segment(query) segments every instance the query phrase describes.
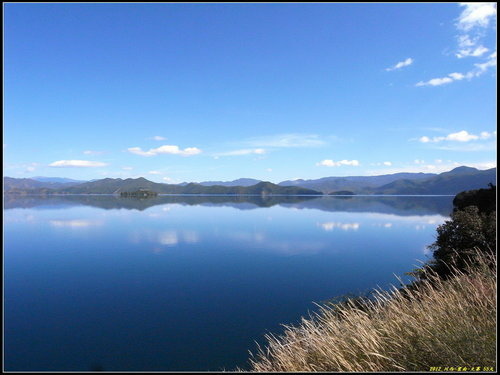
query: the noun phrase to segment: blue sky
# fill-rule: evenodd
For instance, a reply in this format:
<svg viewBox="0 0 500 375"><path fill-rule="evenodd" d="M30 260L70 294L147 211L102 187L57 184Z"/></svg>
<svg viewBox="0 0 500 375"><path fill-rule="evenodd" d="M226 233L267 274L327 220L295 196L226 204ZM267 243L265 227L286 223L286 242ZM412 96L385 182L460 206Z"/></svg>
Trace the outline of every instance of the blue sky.
<svg viewBox="0 0 500 375"><path fill-rule="evenodd" d="M171 4L95 3L40 4L4 3L4 175L13 177L54 176L82 179L144 177L157 182L224 180L248 177L277 182L287 179L382 174L404 171L442 172L463 164L483 169L496 167L496 3L384 4Z"/></svg>

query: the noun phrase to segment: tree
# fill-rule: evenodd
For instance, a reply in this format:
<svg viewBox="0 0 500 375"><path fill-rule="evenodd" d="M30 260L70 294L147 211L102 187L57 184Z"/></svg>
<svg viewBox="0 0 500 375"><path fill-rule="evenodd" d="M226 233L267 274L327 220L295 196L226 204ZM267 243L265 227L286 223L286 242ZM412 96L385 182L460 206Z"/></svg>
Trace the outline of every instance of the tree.
<svg viewBox="0 0 500 375"><path fill-rule="evenodd" d="M465 269L465 262L474 261L470 258L477 248L480 251L494 253L496 249L496 187L490 184L490 189L482 189L469 191L458 194L454 201L455 209L451 215L451 219L437 228L437 239L429 248L433 251L434 259L429 266L440 275L445 276L450 273L449 265L453 265L461 270Z"/></svg>

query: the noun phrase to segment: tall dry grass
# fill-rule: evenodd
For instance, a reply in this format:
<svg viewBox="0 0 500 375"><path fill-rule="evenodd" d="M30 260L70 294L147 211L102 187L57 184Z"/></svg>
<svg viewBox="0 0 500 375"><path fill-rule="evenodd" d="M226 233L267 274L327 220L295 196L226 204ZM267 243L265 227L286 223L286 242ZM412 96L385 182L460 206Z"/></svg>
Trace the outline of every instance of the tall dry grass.
<svg viewBox="0 0 500 375"><path fill-rule="evenodd" d="M362 309L355 303L333 306L322 306L317 314L310 319L305 319L297 326L285 326L285 333L280 336L266 335L267 345L250 358L251 371L268 372L307 372L328 371L332 372L387 371L428 371L435 366L496 366L496 256L477 253L474 267L469 265L464 272L453 269L453 277L444 281L434 274L429 274L413 288L397 289L387 292L378 291L374 300L367 302Z"/></svg>

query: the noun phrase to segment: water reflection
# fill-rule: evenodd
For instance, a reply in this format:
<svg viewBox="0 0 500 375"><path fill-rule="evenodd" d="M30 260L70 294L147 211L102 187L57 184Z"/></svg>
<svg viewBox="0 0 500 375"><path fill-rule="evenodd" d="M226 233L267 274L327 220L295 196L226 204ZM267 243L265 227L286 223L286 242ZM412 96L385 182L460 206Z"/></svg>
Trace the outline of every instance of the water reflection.
<svg viewBox="0 0 500 375"><path fill-rule="evenodd" d="M99 225L101 225L104 223L101 221L92 220L78 219L73 219L71 220L51 220L50 219L49 224L55 227L61 227L80 228Z"/></svg>
<svg viewBox="0 0 500 375"><path fill-rule="evenodd" d="M452 205L452 197L350 197L346 199L335 197L269 197L199 196L164 196L147 199L76 195L72 196L40 196L6 197L6 210L14 210L5 219L13 223L31 222L41 227L45 225L61 234L65 229L70 241L81 241L81 234L98 232L95 228L99 227L103 236L116 232L117 228L127 228L126 237L128 242L144 250L158 254L178 249L198 251L215 243L221 243L221 247L238 251L259 251L284 255L317 254L321 252L344 251L347 243L362 240L369 243L367 239L390 235L398 240L402 233L418 232L429 233L434 231L436 226L444 222ZM13 209L31 207L26 210ZM105 236L102 241L110 242ZM196 243L204 246L195 247Z"/></svg>
<svg viewBox="0 0 500 375"><path fill-rule="evenodd" d="M87 371L90 365L110 371L212 371L245 366L249 350L255 351L255 343L267 332L279 332L282 323L293 324L315 307L314 303L340 295L362 293L378 285L384 288L397 281L393 275L402 276L430 254L426 246L434 241L436 227L446 219L452 207L452 197L293 197L163 196L145 200L110 196L75 196L19 197L5 196L5 356L8 370L27 371Z"/></svg>
<svg viewBox="0 0 500 375"><path fill-rule="evenodd" d="M335 228L339 228L342 230L355 230L359 229L360 224L358 223L347 223L329 222L325 222L327 223L318 224L326 231L331 231Z"/></svg>
<svg viewBox="0 0 500 375"><path fill-rule="evenodd" d="M282 206L292 209L315 209L332 212L338 211L353 212L367 212L390 213L398 215L423 215L438 214L448 216L451 212L453 196L414 196L410 197L400 196L362 196L344 197L278 196L159 196L145 199L133 198L126 198L110 195L68 195L22 196L7 194L4 198L4 209L21 208L51 209L85 205L105 209L126 209L142 211L155 206L176 204L192 206L197 205L205 206L230 207L240 210L250 210L262 207ZM163 210L168 211L170 206L164 206Z"/></svg>

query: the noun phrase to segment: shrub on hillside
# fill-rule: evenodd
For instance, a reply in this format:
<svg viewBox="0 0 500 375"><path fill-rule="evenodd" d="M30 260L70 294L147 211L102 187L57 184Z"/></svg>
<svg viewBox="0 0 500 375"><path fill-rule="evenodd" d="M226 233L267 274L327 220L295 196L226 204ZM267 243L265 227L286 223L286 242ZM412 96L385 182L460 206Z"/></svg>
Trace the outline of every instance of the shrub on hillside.
<svg viewBox="0 0 500 375"><path fill-rule="evenodd" d="M476 248L485 253L494 253L496 249L496 187L490 184L490 188L467 191L457 194L453 202L454 209L449 220L437 228L437 240L429 247L433 252L434 259L427 265L444 278L450 274L449 265L453 265L459 269L464 269L465 259L470 257Z"/></svg>
<svg viewBox="0 0 500 375"><path fill-rule="evenodd" d="M482 214L476 206L468 206L463 209L454 211L451 216L451 220L447 221L437 228L437 239L429 248L433 250L434 260L429 264L433 269L441 275L444 276L449 274L449 269L446 265L452 264L458 268L463 270L465 259L470 256L474 248L477 248L484 252L494 253L496 246L496 211Z"/></svg>

